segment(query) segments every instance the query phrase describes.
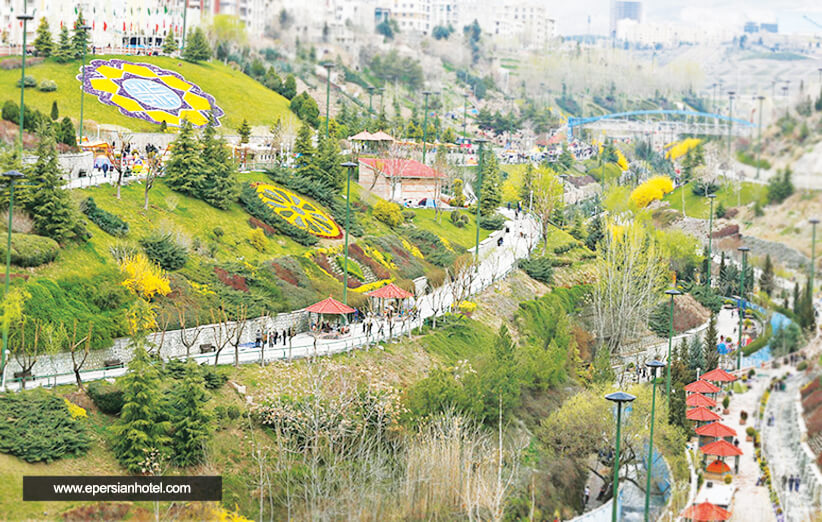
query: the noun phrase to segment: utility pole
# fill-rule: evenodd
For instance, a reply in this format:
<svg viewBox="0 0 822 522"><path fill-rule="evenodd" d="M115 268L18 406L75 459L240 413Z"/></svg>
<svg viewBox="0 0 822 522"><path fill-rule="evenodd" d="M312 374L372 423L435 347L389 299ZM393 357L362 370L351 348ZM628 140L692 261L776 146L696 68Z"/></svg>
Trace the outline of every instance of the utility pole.
<svg viewBox="0 0 822 522"><path fill-rule="evenodd" d="M709 194L705 197L708 197L710 202L709 226L708 237L708 257L707 264L708 262L707 279L707 287L710 288L711 287L712 265L712 222L714 211L714 200L717 196L714 194ZM707 191L707 184L706 186L706 193Z"/></svg>
<svg viewBox="0 0 822 522"><path fill-rule="evenodd" d="M83 143L83 126L84 118L83 114L84 108L85 80L85 64L87 44L83 46L82 61L82 72L81 95L80 115L79 130L79 141L81 148ZM84 36L88 36L88 32L91 28L90 26L86 25L84 20L84 24L77 29L84 31Z"/></svg>
<svg viewBox="0 0 822 522"><path fill-rule="evenodd" d="M184 0L183 15L183 23L182 30L181 45L179 51L180 55L182 55L183 50L185 46L186 30L187 13L189 0Z"/></svg>
<svg viewBox="0 0 822 522"><path fill-rule="evenodd" d="M19 136L20 157L22 161L23 153L24 104L25 76L26 52L27 26L27 22L33 19L33 14L26 14L27 6L27 2L24 0L23 8L23 12L15 18L22 21L23 34L22 38L21 75L20 94Z"/></svg>
<svg viewBox="0 0 822 522"><path fill-rule="evenodd" d="M747 269L747 254L750 249L746 246L742 246L737 249L742 253L740 280L740 290L738 311L739 319L738 329L739 329L737 352L737 370L740 370L741 366L742 348L743 317L746 309L745 302L745 273Z"/></svg>
<svg viewBox="0 0 822 522"><path fill-rule="evenodd" d="M423 132L422 155L422 163L425 164L426 162L426 153L427 131L428 107L428 96L433 93L427 90L422 93L424 96L424 117Z"/></svg>
<svg viewBox="0 0 822 522"><path fill-rule="evenodd" d="M733 116L733 104L735 93L734 91L728 91L729 99L729 110L728 133L728 148L727 146L729 163L732 158L731 154L732 150L732 138Z"/></svg>
<svg viewBox="0 0 822 522"><path fill-rule="evenodd" d="M326 112L325 131L325 135L327 139L329 136L329 130L330 108L330 72L334 65L332 62L325 62L321 65L326 69L327 80L326 99Z"/></svg>
<svg viewBox="0 0 822 522"><path fill-rule="evenodd" d="M756 97L759 103L758 108L759 112L758 117L758 132L756 162L757 163L756 170L756 179L759 179L760 173L760 159L762 144L762 112L764 96L760 95Z"/></svg>

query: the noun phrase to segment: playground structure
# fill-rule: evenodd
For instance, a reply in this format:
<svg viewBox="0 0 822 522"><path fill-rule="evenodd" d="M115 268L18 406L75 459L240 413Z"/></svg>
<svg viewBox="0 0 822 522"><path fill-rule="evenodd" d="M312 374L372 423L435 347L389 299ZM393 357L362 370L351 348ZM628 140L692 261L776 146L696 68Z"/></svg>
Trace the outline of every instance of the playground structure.
<svg viewBox="0 0 822 522"><path fill-rule="evenodd" d="M741 119L719 114L695 111L658 109L622 112L588 117L569 117L567 122L569 139L573 139L575 127L585 127L595 132L606 133L610 136L622 136L627 137L641 135L661 134L668 137L669 142L683 135L728 135L729 130L733 136L747 136L756 127L754 123ZM671 119L660 120L655 116L675 117Z"/></svg>

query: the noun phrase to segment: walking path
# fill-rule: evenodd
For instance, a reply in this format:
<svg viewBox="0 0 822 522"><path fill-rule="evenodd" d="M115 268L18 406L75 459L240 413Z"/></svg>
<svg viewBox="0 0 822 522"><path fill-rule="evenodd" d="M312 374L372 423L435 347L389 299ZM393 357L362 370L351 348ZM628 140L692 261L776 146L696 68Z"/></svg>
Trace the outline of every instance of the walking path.
<svg viewBox="0 0 822 522"><path fill-rule="evenodd" d="M319 339L309 333L301 333L292 338L290 346L281 345L276 348L266 348L262 355L267 360L298 358L336 354L406 334L430 317L444 314L460 292L455 292L459 285L469 286L472 294L480 292L515 269L518 260L528 256L541 234L538 222L529 216L514 220L514 211L499 209L508 219L505 225L511 229L507 234L502 230L494 233L480 245L480 262L473 273L460 275L455 282L445 284L418 299L415 304L419 314L416 321L395 319L391 326L385 321L375 324L372 335L366 335L362 324L354 325L349 336L338 340ZM54 356L44 356L39 358L32 371L34 378L26 381L26 387L49 386L75 383L70 353L61 353ZM261 361L261 349L254 346L254 338L257 330L265 327L263 317L249 320L240 347L238 357L240 363L254 363ZM82 370L83 382L120 376L126 374L127 368ZM127 364L132 355L127 338L116 342L117 349L106 352L109 356L115 356ZM12 357L6 367L6 390L20 390L20 382L12 382L11 376L21 368ZM187 359L185 348L178 344L162 348L163 358ZM233 364L236 358L233 346L227 346L219 355L216 364ZM205 325L197 343L214 343L214 325ZM188 356L200 364L215 364L214 352ZM166 338L179 338L178 330L165 333ZM504 244L497 247L497 238L504 236ZM160 334L155 334L148 339L156 342Z"/></svg>

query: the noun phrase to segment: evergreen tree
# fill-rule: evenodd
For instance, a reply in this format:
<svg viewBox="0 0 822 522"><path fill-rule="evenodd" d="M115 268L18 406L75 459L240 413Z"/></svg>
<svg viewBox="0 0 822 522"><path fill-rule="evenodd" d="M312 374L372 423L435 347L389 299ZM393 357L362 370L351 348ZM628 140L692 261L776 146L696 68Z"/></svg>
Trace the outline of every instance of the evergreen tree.
<svg viewBox="0 0 822 522"><path fill-rule="evenodd" d="M196 187L195 196L217 208L224 209L228 208L234 196L236 181L235 167L228 148L224 140L216 134L216 128L210 124L204 128L200 142L202 161L204 167L203 174L200 180L200 185Z"/></svg>
<svg viewBox="0 0 822 522"><path fill-rule="evenodd" d="M707 328L703 345L705 364L705 370L709 371L717 367L718 359L717 347L718 343L718 333L716 325L716 318L715 314L712 314Z"/></svg>
<svg viewBox="0 0 822 522"><path fill-rule="evenodd" d="M480 215L487 216L494 214L497 210L502 200L501 192L499 167L496 156L492 151L483 156L484 161L481 185L479 188L480 192Z"/></svg>
<svg viewBox="0 0 822 522"><path fill-rule="evenodd" d="M284 83L281 90L280 94L289 100L293 99L296 95L297 89L296 80L293 74L288 74Z"/></svg>
<svg viewBox="0 0 822 522"><path fill-rule="evenodd" d="M598 215L592 219L589 225L588 231L588 235L585 240L586 247L592 250L596 250L601 242L604 238L604 227L603 218L599 215Z"/></svg>
<svg viewBox="0 0 822 522"><path fill-rule="evenodd" d="M263 84L268 88L280 94L283 88L283 84L282 80L273 67L269 67L262 81Z"/></svg>
<svg viewBox="0 0 822 522"><path fill-rule="evenodd" d="M153 451L162 451L170 440L167 434L171 423L160 419L159 371L150 363L149 357L142 344L138 344L134 351L134 357L129 364L129 371L122 380L123 396L123 406L119 420L111 429L114 436L113 451L122 465L132 473L140 473L148 454Z"/></svg>
<svg viewBox="0 0 822 522"><path fill-rule="evenodd" d="M171 30L169 29L166 33L162 48L162 53L165 55L171 55L175 53L178 49L178 44L176 39Z"/></svg>
<svg viewBox="0 0 822 522"><path fill-rule="evenodd" d="M317 167L317 151L312 142L312 137L313 131L307 124L303 123L299 130L295 144L294 150L298 155L296 172L299 177L317 182L324 182L324 177Z"/></svg>
<svg viewBox="0 0 822 522"><path fill-rule="evenodd" d="M240 144L244 144L248 143L251 133L251 128L246 118L244 118L239 128L238 127L238 132L240 139Z"/></svg>
<svg viewBox="0 0 822 522"><path fill-rule="evenodd" d="M46 57L50 57L54 49L54 44L47 19L42 16L37 31L37 35L33 44L37 56Z"/></svg>
<svg viewBox="0 0 822 522"><path fill-rule="evenodd" d="M88 51L89 41L88 31L82 28L86 23L84 19L82 9L78 9L77 18L74 24L74 30L72 38L73 59L82 59L83 53Z"/></svg>
<svg viewBox="0 0 822 522"><path fill-rule="evenodd" d="M766 257L762 273L760 277L759 284L761 290L770 296L775 288L775 277L773 264L769 253Z"/></svg>
<svg viewBox="0 0 822 522"><path fill-rule="evenodd" d="M694 335L690 342L689 351L689 369L695 372L699 368L703 373L706 369L706 361L704 355L704 351L702 343L698 335Z"/></svg>
<svg viewBox="0 0 822 522"><path fill-rule="evenodd" d="M534 169L533 164L529 161L526 165L523 175L522 184L519 194L520 199L524 205L528 203L531 197L531 192L533 188L534 174Z"/></svg>
<svg viewBox="0 0 822 522"><path fill-rule="evenodd" d="M62 177L63 172L58 163L56 145L53 130L50 125L42 125L39 134L40 140L37 147L37 160L26 169L30 186L21 189L20 198L23 206L33 218L35 233L49 237L60 243L76 238L80 239L85 238L86 232L73 205L69 192L62 188L64 181Z"/></svg>
<svg viewBox="0 0 822 522"><path fill-rule="evenodd" d="M210 46L202 29L198 27L196 27L189 37L182 54L183 58L188 61L193 62L205 61L210 59L212 55L212 51Z"/></svg>
<svg viewBox="0 0 822 522"><path fill-rule="evenodd" d="M184 379L174 386L172 409L170 420L172 430L170 447L173 455L172 459L177 466L185 467L199 464L205 461L206 445L210 437L209 424L211 420L211 415L204 407L208 399L203 380L196 365L188 362Z"/></svg>
<svg viewBox="0 0 822 522"><path fill-rule="evenodd" d="M65 63L72 60L74 55L70 33L67 27L64 25L61 29L57 46L53 54L58 63Z"/></svg>
<svg viewBox="0 0 822 522"><path fill-rule="evenodd" d="M196 140L194 128L190 122L184 119L177 138L173 143L171 150L171 155L165 167L165 182L173 190L189 195L194 195L202 185L204 166L201 144Z"/></svg>
<svg viewBox="0 0 822 522"><path fill-rule="evenodd" d="M803 292L800 298L800 303L798 313L799 323L802 328L807 331L813 331L815 326L815 317L812 292L810 286L810 279L808 279Z"/></svg>
<svg viewBox="0 0 822 522"><path fill-rule="evenodd" d="M318 148L316 158L316 165L317 169L322 175L322 181L337 190L342 190L345 184L346 175L341 167L342 159L340 155L340 149L337 140L333 137L321 139Z"/></svg>
<svg viewBox="0 0 822 522"><path fill-rule="evenodd" d="M678 426L684 430L689 429L689 422L685 416L686 408L686 400L684 386L691 381L690 376L690 371L681 360L674 360L671 366L671 397L668 410L669 416L669 423Z"/></svg>
<svg viewBox="0 0 822 522"><path fill-rule="evenodd" d="M57 121L59 117L59 112L58 107L57 100L54 100L51 107L50 116L52 120L53 121Z"/></svg>
<svg viewBox="0 0 822 522"><path fill-rule="evenodd" d="M793 296L793 304L792 308L794 313L798 316L800 311L801 304L800 291L800 287L798 282L794 285Z"/></svg>
<svg viewBox="0 0 822 522"><path fill-rule="evenodd" d="M68 145L74 148L77 147L77 136L74 125L69 117L65 116L60 122L60 123L56 130L58 142Z"/></svg>

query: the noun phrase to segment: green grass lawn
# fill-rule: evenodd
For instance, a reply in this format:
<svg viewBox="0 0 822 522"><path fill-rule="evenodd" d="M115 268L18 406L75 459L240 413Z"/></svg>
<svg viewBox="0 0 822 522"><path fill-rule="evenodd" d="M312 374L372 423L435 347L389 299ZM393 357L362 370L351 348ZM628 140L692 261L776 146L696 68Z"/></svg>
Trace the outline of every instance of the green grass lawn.
<svg viewBox="0 0 822 522"><path fill-rule="evenodd" d="M142 56L138 57L98 55L89 57L88 60L117 58L152 64L179 73L187 80L196 84L205 92L215 97L217 105L226 112L221 121L224 129L233 133L245 117L251 125L269 125L275 122L280 115L288 111L289 101L241 72L217 62L194 64L175 58ZM53 100L57 100L60 116L70 116L75 122L79 121L80 97L79 81L74 78L80 71L81 61L59 64L50 58L42 63L26 68L26 74L32 76L38 81L49 79L57 82L58 90L53 92L41 92L34 88L25 89L26 104L49 114ZM122 115L117 108L98 102L95 96L87 94L85 98L84 119L103 124L112 124L143 132L158 131L159 125ZM19 89L16 85L21 73L20 69L0 70L0 90L3 94L0 104L9 99L19 103Z"/></svg>
<svg viewBox="0 0 822 522"><path fill-rule="evenodd" d="M428 230L449 241L469 249L475 245L476 237L476 219L474 215L470 215L466 212L462 211L464 214L469 215L470 221L465 227L461 228L457 227L450 222L450 212L443 212L439 224L436 220L436 213L435 209L414 209L415 214L414 223L418 228ZM484 229L480 229L480 242L490 235L490 231Z"/></svg>
<svg viewBox="0 0 822 522"><path fill-rule="evenodd" d="M716 193L717 197L714 203L714 209L721 203L726 208L736 207L739 201L743 206L756 201L764 202L767 189L766 185L744 182L738 197L735 183L722 186ZM710 208L707 198L693 194L690 185L678 188L663 198L670 203L671 208L682 211L683 205L683 189L685 212L687 216L705 219L709 218Z"/></svg>

